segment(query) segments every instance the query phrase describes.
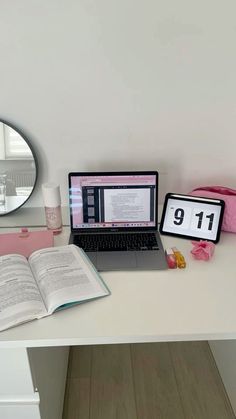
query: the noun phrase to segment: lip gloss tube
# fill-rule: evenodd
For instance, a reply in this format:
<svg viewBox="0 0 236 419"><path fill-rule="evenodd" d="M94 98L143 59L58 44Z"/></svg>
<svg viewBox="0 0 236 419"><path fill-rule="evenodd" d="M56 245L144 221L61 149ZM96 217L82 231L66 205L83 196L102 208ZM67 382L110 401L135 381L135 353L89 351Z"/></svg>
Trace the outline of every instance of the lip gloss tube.
<svg viewBox="0 0 236 419"><path fill-rule="evenodd" d="M186 262L184 257L180 251L175 247L173 247L172 250L174 254L176 259L178 269L179 268L181 268L181 269L186 267Z"/></svg>
<svg viewBox="0 0 236 419"><path fill-rule="evenodd" d="M169 248L165 250L165 255L168 267L171 269L173 269L177 268L177 263L176 258L172 249L170 248Z"/></svg>

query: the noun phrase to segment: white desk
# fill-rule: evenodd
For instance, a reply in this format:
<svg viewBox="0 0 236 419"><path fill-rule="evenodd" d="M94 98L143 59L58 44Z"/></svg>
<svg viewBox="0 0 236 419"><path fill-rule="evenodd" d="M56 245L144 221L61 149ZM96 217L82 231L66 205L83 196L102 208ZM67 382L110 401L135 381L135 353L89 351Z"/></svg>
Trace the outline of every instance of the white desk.
<svg viewBox="0 0 236 419"><path fill-rule="evenodd" d="M195 261L190 254L191 245L190 241L162 236L164 247L177 246L186 257L187 265L186 270L114 272L105 272L101 274L112 293L111 296L78 306L55 314L44 319L34 321L0 333L0 350L2 351L0 359L7 360L9 356L8 348L18 354L22 353L23 360L26 348L53 347L67 347L71 345L124 343L131 342L150 342L186 340L220 340L236 338L236 276L235 259L236 235L223 233L221 241L216 247L215 255L210 262ZM55 245L61 245L68 242L69 230L66 226L61 235L55 237ZM62 362L66 370L66 352L60 352ZM60 391L65 391L62 384ZM35 363L37 371L37 355ZM62 375L61 382L66 377ZM32 419L41 416L31 416Z"/></svg>
<svg viewBox="0 0 236 419"><path fill-rule="evenodd" d="M146 342L156 341L231 339L236 339L236 269L234 265L236 242L236 235L223 233L221 241L216 247L214 258L208 262L193 260L190 254L191 243L186 240L167 237L162 237L165 247L176 246L182 251L186 258L187 264L186 270L111 272L103 272L102 276L111 291L112 295L106 298L80 305L65 311L59 312L49 317L31 322L0 333L0 347L4 348L94 344L101 343ZM60 236L55 236L55 244L61 245L68 242L69 232L68 226Z"/></svg>

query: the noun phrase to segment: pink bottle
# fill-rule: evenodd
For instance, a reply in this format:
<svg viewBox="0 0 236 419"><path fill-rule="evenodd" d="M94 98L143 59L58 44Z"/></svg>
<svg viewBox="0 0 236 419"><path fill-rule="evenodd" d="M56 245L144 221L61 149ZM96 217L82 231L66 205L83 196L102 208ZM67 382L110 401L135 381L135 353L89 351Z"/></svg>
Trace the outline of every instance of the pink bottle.
<svg viewBox="0 0 236 419"><path fill-rule="evenodd" d="M53 234L59 234L62 230L62 224L61 205L60 186L54 183L50 182L42 184L42 191L45 209L46 223L48 229L53 231Z"/></svg>

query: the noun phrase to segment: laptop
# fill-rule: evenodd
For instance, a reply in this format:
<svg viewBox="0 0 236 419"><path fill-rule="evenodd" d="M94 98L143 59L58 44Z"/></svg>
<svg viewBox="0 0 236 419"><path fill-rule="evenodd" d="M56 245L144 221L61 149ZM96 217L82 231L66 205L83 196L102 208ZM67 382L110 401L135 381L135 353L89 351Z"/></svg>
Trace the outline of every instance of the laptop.
<svg viewBox="0 0 236 419"><path fill-rule="evenodd" d="M82 248L98 271L122 270L154 270L167 268L164 251L157 228L158 212L158 171L133 171L131 172L75 172L69 173L69 196L71 229L70 242Z"/></svg>

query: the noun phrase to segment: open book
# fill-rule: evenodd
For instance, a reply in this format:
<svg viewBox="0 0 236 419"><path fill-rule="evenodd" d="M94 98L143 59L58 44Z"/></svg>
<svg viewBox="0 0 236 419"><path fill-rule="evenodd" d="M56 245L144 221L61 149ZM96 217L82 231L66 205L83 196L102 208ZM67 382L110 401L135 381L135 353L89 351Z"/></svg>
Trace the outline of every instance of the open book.
<svg viewBox="0 0 236 419"><path fill-rule="evenodd" d="M57 310L76 304L97 298L105 296L111 293L83 251L74 245L65 245L67 246L55 247L38 250L32 253L28 260L24 256L17 254L13 254L0 257L0 331L14 326L18 324L48 316Z"/></svg>

